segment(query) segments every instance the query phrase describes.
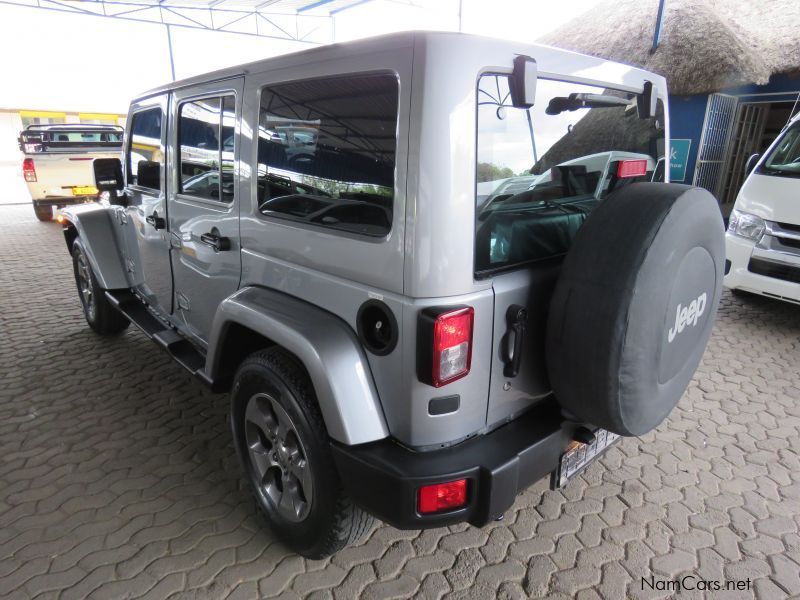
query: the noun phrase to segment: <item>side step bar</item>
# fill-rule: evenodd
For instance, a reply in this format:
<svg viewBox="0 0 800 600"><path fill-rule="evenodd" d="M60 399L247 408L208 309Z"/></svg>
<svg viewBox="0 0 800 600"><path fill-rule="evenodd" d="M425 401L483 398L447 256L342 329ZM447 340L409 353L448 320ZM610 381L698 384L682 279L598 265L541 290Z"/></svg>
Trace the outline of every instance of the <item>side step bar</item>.
<svg viewBox="0 0 800 600"><path fill-rule="evenodd" d="M170 354L174 360L207 385L213 388L213 383L206 374L203 368L205 364L205 356L189 341L152 314L146 307L134 294L127 290L107 290L105 294L110 303L151 339Z"/></svg>

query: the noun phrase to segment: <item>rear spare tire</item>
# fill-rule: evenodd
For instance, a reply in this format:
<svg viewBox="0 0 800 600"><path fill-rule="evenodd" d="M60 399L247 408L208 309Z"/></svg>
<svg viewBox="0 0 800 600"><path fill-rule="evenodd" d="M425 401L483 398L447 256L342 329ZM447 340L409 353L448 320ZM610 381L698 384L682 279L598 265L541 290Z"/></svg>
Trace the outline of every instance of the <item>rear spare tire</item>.
<svg viewBox="0 0 800 600"><path fill-rule="evenodd" d="M643 183L629 185L608 197L586 220L566 257L551 302L546 341L548 371L555 396L566 411L578 419L623 435L641 435L658 426L680 400L700 361L708 341L721 294L725 253L723 220L715 198L704 189L675 184Z"/></svg>

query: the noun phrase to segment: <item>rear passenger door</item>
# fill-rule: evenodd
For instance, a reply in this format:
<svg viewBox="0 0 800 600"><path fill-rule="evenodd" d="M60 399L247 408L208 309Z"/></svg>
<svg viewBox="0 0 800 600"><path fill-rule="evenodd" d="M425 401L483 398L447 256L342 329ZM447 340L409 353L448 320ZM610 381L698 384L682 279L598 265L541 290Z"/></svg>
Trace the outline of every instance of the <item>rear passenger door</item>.
<svg viewBox="0 0 800 600"><path fill-rule="evenodd" d="M239 232L239 134L238 117L241 113L243 78L239 77L176 91L171 105L170 147L174 149L170 154L170 172L172 179L168 199L171 254L174 283L174 319L185 332L201 344L205 345L218 304L238 288L241 270Z"/></svg>

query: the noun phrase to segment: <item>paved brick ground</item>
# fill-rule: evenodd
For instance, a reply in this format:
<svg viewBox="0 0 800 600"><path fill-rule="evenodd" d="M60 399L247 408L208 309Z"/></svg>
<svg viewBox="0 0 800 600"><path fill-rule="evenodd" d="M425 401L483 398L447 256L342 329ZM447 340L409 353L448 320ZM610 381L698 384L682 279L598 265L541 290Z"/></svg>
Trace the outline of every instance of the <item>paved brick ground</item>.
<svg viewBox="0 0 800 600"><path fill-rule="evenodd" d="M642 593L640 577L670 578L688 572L707 579L752 579L753 591L721 596L772 599L800 594L800 308L755 298L744 301L726 294L717 328L697 378L671 418L654 433L621 443L563 492L549 492L543 482L521 496L502 521L481 530L462 526L418 533L378 526L362 546L349 548L327 561L309 561L290 554L264 530L240 481L226 423L227 398L208 393L133 328L119 339L100 339L85 327L59 227L36 222L28 206L1 206L0 217L0 595L15 598L249 598L274 596L347 599L392 597L519 598L544 595L583 598L661 597L666 593Z"/></svg>

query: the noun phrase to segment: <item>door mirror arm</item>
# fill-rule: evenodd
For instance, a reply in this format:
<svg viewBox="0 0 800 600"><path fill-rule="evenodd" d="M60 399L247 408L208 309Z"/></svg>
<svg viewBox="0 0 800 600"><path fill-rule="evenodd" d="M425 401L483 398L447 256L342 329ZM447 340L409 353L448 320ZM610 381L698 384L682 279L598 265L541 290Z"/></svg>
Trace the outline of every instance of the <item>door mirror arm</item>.
<svg viewBox="0 0 800 600"><path fill-rule="evenodd" d="M752 172L758 162L760 158L760 153L754 153L746 160L744 171L744 175L747 176Z"/></svg>
<svg viewBox="0 0 800 600"><path fill-rule="evenodd" d="M108 201L110 205L114 206L127 207L128 201L127 193L123 189L121 194L118 190L112 190L107 193L109 194Z"/></svg>

